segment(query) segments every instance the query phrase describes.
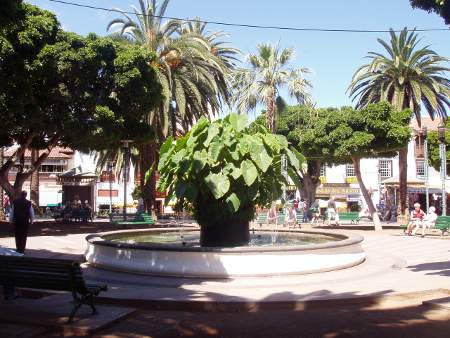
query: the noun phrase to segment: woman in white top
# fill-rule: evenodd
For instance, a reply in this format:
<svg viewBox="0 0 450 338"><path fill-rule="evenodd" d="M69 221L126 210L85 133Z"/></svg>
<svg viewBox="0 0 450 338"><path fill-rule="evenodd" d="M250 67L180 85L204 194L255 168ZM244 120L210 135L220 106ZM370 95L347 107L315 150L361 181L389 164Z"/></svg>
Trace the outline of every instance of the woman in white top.
<svg viewBox="0 0 450 338"><path fill-rule="evenodd" d="M289 227L295 227L296 221L296 213L294 209L293 209L291 205L288 205L285 210L285 222L288 226Z"/></svg>
<svg viewBox="0 0 450 338"><path fill-rule="evenodd" d="M420 227L422 227L422 233L421 237L424 237L426 228L433 228L438 217L435 211L435 207L431 205L428 212L424 217L422 221L423 222L418 223L416 227L413 230L413 232L414 236L419 228Z"/></svg>

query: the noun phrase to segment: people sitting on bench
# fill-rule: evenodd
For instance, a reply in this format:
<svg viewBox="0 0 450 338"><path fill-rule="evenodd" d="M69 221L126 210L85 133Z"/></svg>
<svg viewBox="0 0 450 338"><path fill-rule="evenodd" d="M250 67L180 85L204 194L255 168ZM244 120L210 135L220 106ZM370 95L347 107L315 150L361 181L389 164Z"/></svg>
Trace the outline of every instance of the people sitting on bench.
<svg viewBox="0 0 450 338"><path fill-rule="evenodd" d="M290 204L286 206L285 211L285 225L286 223L288 227L295 227L296 221L296 213L295 211Z"/></svg>
<svg viewBox="0 0 450 338"><path fill-rule="evenodd" d="M410 220L407 226L406 234L411 237L413 229L421 225L423 219L425 215L419 203L415 203L414 205L414 209L411 213L410 216Z"/></svg>
<svg viewBox="0 0 450 338"><path fill-rule="evenodd" d="M421 238L425 237L425 234L426 228L433 228L435 225L438 216L437 215L435 211L435 206L430 206L429 209L428 213L424 216L423 220L414 227L411 234L415 235L419 228L422 227L422 233Z"/></svg>

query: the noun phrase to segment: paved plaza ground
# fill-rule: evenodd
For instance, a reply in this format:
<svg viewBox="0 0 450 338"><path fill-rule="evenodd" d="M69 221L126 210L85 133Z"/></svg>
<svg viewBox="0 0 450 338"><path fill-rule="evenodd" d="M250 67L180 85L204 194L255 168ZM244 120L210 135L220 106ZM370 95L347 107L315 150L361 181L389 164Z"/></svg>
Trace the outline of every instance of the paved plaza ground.
<svg viewBox="0 0 450 338"><path fill-rule="evenodd" d="M441 237L436 231L425 238L404 236L399 228L394 225L380 232L370 231L370 225L363 225L339 228L332 231L357 233L365 237L363 246L367 254L366 262L352 268L325 273L297 276L262 278L242 278L231 280L211 280L151 277L106 271L84 265L84 273L87 279L93 281L105 281L109 286L109 291L101 295L98 303L118 307L131 307L137 310L130 315L94 333L99 337L192 337L196 336L215 337L398 337L406 335L410 337L448 337L450 330L450 308L424 305L424 301L444 299L450 296L450 236ZM27 247L27 254L39 257L68 258L84 261L85 237L89 233L113 230L113 226L105 222L64 225L44 222L34 226ZM1 321L0 336L40 337L59 336L62 332L40 325ZM0 229L0 246L13 247L14 241L4 223ZM177 221L157 224L163 227L177 225ZM4 306L6 301L0 301L0 306Z"/></svg>

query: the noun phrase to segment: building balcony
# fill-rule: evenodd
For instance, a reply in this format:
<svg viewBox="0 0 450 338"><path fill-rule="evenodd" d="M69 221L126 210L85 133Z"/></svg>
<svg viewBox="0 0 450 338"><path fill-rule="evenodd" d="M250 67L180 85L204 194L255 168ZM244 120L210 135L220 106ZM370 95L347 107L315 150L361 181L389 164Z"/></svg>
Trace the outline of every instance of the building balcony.
<svg viewBox="0 0 450 338"><path fill-rule="evenodd" d="M415 158L424 158L424 147L416 147L418 146L414 147L414 152Z"/></svg>

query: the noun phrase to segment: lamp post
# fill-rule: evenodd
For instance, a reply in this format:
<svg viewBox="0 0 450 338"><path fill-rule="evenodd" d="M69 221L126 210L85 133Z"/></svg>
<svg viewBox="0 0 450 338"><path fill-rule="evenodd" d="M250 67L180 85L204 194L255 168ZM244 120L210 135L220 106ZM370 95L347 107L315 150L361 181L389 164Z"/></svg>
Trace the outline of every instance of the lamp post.
<svg viewBox="0 0 450 338"><path fill-rule="evenodd" d="M121 143L122 143L123 151L124 171L123 170L124 188L124 192L123 213L123 221L126 221L126 217L127 217L126 213L127 199L127 187L129 168L129 156L130 146L131 140L122 140Z"/></svg>
<svg viewBox="0 0 450 338"><path fill-rule="evenodd" d="M421 136L424 140L424 168L425 184L426 204L426 210L428 213L429 207L429 183L428 162L428 147L427 132L427 128L423 127L420 132Z"/></svg>
<svg viewBox="0 0 450 338"><path fill-rule="evenodd" d="M112 161L108 161L107 164L107 168L109 184L109 195L110 199L109 208L109 213L112 214L112 175L113 163Z"/></svg>
<svg viewBox="0 0 450 338"><path fill-rule="evenodd" d="M445 216L446 214L446 154L445 137L445 133L446 129L444 124L442 122L438 127L438 137L440 144L439 144L441 164L440 169L442 184L442 215Z"/></svg>

